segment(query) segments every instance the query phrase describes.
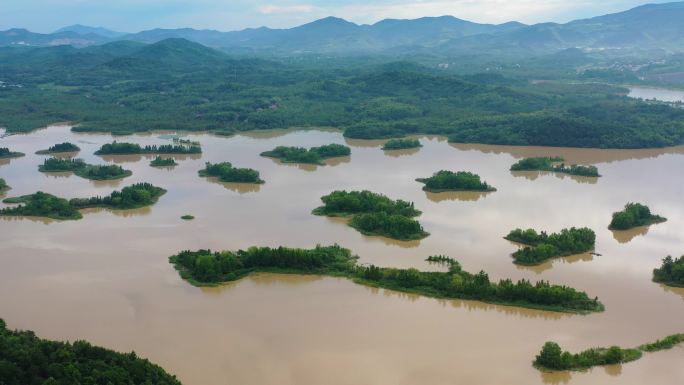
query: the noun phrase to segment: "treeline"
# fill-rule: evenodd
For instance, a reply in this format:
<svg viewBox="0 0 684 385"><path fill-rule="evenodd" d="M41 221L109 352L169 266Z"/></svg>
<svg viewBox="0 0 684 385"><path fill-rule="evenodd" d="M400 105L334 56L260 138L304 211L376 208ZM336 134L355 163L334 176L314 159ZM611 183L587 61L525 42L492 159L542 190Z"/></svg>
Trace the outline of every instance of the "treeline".
<svg viewBox="0 0 684 385"><path fill-rule="evenodd" d="M382 150L394 150L405 149L418 148L422 146L419 140L415 139L407 138L401 138L397 139L390 139L383 145Z"/></svg>
<svg viewBox="0 0 684 385"><path fill-rule="evenodd" d="M236 168L229 162L224 162L213 164L208 161L205 165L205 169L199 171L199 175L202 177L216 177L223 182L246 183L262 184L265 183L260 177L260 173L254 169L248 168Z"/></svg>
<svg viewBox="0 0 684 385"><path fill-rule="evenodd" d="M393 200L383 195L364 190L365 191L335 191L321 198L324 205L313 210L314 215L335 216L351 216L349 225L366 235L378 235L400 240L415 240L424 238L429 235L418 221L412 218L418 216L422 213L415 209L413 202L408 202L401 200Z"/></svg>
<svg viewBox="0 0 684 385"><path fill-rule="evenodd" d="M668 219L657 215L652 214L648 206L637 203L629 203L625 205L624 210L613 213L611 222L608 229L615 230L627 230L636 227L649 225L664 222Z"/></svg>
<svg viewBox="0 0 684 385"><path fill-rule="evenodd" d="M336 157L347 156L351 154L351 149L346 146L338 144L330 144L317 147L313 147L307 150L307 149L300 147L295 147L279 146L272 150L263 152L259 155L263 156L275 158L287 163L300 163L317 164L322 165L324 159Z"/></svg>
<svg viewBox="0 0 684 385"><path fill-rule="evenodd" d="M110 195L102 197L98 196L89 198L72 198L69 202L72 206L79 209L83 208L100 207L115 209L133 209L148 206L154 204L162 195L166 193L165 189L153 185L149 183L138 183L130 186L126 186L120 191L113 191Z"/></svg>
<svg viewBox="0 0 684 385"><path fill-rule="evenodd" d="M505 239L525 245L526 246L512 254L515 263L523 265L535 265L540 264L551 258L571 255L583 253L592 250L595 245L595 241L596 237L594 231L588 228L577 228L573 227L569 229L564 229L557 233L548 234L543 231L539 233L533 229L521 230L523 229L515 229L508 234Z"/></svg>
<svg viewBox="0 0 684 385"><path fill-rule="evenodd" d="M600 177L598 170L595 166L573 165L567 166L564 164L555 164L564 161L564 159L560 157L534 157L532 158L524 158L512 165L510 169L512 171L544 171L562 173L572 175L590 177Z"/></svg>
<svg viewBox="0 0 684 385"><path fill-rule="evenodd" d="M5 147L0 147L0 159L7 158L15 158L24 156L25 154L18 152L11 151L9 148Z"/></svg>
<svg viewBox="0 0 684 385"><path fill-rule="evenodd" d="M442 170L435 173L430 177L426 178L419 178L415 180L425 184L423 190L436 193L448 191L495 191L497 190L487 183L481 180L479 175L469 172L462 171L456 172Z"/></svg>
<svg viewBox="0 0 684 385"><path fill-rule="evenodd" d="M44 160L43 164L39 166L39 172L72 172L77 176L92 180L109 180L120 179L132 175L132 171L124 169L118 165L93 165L85 163L82 159L69 159L52 157Z"/></svg>
<svg viewBox="0 0 684 385"><path fill-rule="evenodd" d="M121 353L92 345L84 341L69 343L46 340L38 337L32 331L17 331L7 329L6 323L0 319L0 382L4 385L71 385L75 384L88 385L113 384L142 385L181 385L177 378L167 373L160 367L145 359L139 357L134 353Z"/></svg>
<svg viewBox="0 0 684 385"><path fill-rule="evenodd" d="M684 342L684 334L674 334L654 342L641 345L636 348L621 348L617 346L613 346L609 348L593 348L575 354L562 350L558 344L550 341L545 343L540 352L536 357L533 364L539 369L555 371L564 370L584 370L595 366L619 364L637 360L642 357L642 352L652 352L670 349L679 344Z"/></svg>
<svg viewBox="0 0 684 385"><path fill-rule="evenodd" d="M40 150L35 153L40 155L47 154L61 153L70 152L75 152L80 151L80 148L76 145L69 142L65 142L54 145L45 150Z"/></svg>
<svg viewBox="0 0 684 385"><path fill-rule="evenodd" d="M184 279L198 286L219 284L228 281L235 280L255 272L273 272L319 274L348 277L357 283L440 298L456 298L467 299L554 311L584 313L604 310L598 299L590 299L586 294L565 286L552 285L547 282L541 281L534 284L526 280L521 280L515 283L507 279L496 283L490 281L487 273L472 274L461 270L459 263L451 263L449 272L423 272L413 269L382 268L375 266L361 266L356 263L357 257L351 255L350 251L336 245L326 247L318 246L313 249L304 249L253 247L246 250L215 252L208 250L184 251L169 258Z"/></svg>
<svg viewBox="0 0 684 385"><path fill-rule="evenodd" d="M192 144L188 145L184 144L177 144L173 145L169 144L159 145L148 145L142 146L138 144L134 143L118 142L114 141L113 143L104 144L94 153L97 155L113 155L136 154L200 154L202 151L200 146L196 144Z"/></svg>
<svg viewBox="0 0 684 385"><path fill-rule="evenodd" d="M172 158L163 158L160 156L158 156L150 162L150 166L155 167L168 167L177 165L177 162Z"/></svg>
<svg viewBox="0 0 684 385"><path fill-rule="evenodd" d="M10 189L9 185L6 182L3 178L0 178L0 193L4 192Z"/></svg>
<svg viewBox="0 0 684 385"><path fill-rule="evenodd" d="M670 255L663 259L661 267L653 270L653 280L656 282L665 284L671 286L680 287L684 287L684 256L674 259Z"/></svg>

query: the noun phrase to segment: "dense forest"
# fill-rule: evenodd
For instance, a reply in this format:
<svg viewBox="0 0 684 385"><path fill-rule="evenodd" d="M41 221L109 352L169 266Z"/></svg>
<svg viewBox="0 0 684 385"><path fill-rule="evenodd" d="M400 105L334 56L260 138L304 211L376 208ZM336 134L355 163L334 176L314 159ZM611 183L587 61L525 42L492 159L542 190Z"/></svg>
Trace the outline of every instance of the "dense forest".
<svg viewBox="0 0 684 385"><path fill-rule="evenodd" d="M415 269L400 269L358 265L348 249L335 246L317 246L313 249L253 247L246 250L215 252L209 250L183 251L169 258L184 279L197 286L214 285L238 279L255 272L270 272L331 275L347 277L360 284L419 294L439 298L460 298L554 311L584 313L602 311L603 307L597 299L590 299L586 294L565 286L552 285L547 282L541 281L534 284L523 279L515 283L508 279L492 283L486 273L471 274L462 270L457 262L450 263L448 272L422 272Z"/></svg>
<svg viewBox="0 0 684 385"><path fill-rule="evenodd" d="M456 172L442 170L435 173L430 177L426 178L419 178L415 180L426 185L422 188L425 191L436 193L448 191L495 191L497 190L482 180L479 175L469 172L462 171Z"/></svg>
<svg viewBox="0 0 684 385"><path fill-rule="evenodd" d="M92 345L84 341L69 343L46 340L38 337L31 331L15 331L7 329L6 323L0 319L0 382L4 385L104 385L112 384L141 385L180 385L179 381L160 367L132 353L125 354Z"/></svg>
<svg viewBox="0 0 684 385"><path fill-rule="evenodd" d="M555 164L564 161L564 159L559 157L535 157L533 158L525 158L512 165L510 169L512 171L544 171L562 173L571 175L591 177L600 177L598 170L595 166L575 165L566 166L565 164Z"/></svg>
<svg viewBox="0 0 684 385"><path fill-rule="evenodd" d="M204 131L227 134L254 129L301 127L339 127L349 138L396 138L418 133L447 135L454 142L611 148L661 147L684 143L684 110L661 103L646 102L627 98L624 89L590 82L562 83L533 83L538 70L517 77L483 72L488 63L473 63L481 72L468 75L421 66L414 63L359 58L356 65L314 66L231 56L183 39L169 39L147 45L119 42L81 49L65 46L39 48L17 47L0 49L0 69L5 81L23 86L0 89L0 125L12 132L32 130L51 123L68 121L77 123L76 131L109 131L121 134L158 129ZM546 69L559 67L556 59L544 65Z"/></svg>
<svg viewBox="0 0 684 385"><path fill-rule="evenodd" d="M263 152L262 151L261 156L276 158L286 163L303 163L323 165L323 160L335 157L347 156L351 154L351 149L346 146L338 144L330 144L317 147L313 147L307 150L307 149L300 147L293 147L279 146L272 150Z"/></svg>
<svg viewBox="0 0 684 385"><path fill-rule="evenodd" d="M563 229L558 233L548 234L543 231L539 233L533 229L521 230L523 229L516 229L510 232L505 238L510 241L520 243L526 246L517 251L512 255L516 264L527 265L538 265L551 258L571 255L583 253L594 249L596 236L593 230L586 228L572 228L568 229Z"/></svg>
<svg viewBox="0 0 684 385"><path fill-rule="evenodd" d="M429 235L414 217L418 216L422 213L415 209L413 202L408 202L401 200L393 200L383 195L364 190L365 191L335 191L321 198L324 205L313 210L313 214L328 216L350 216L349 225L366 235L377 235L399 240L415 240L424 238Z"/></svg>
<svg viewBox="0 0 684 385"><path fill-rule="evenodd" d="M80 151L80 148L76 145L69 142L65 142L56 144L44 150L40 150L35 153L41 155L46 155L58 153L75 152Z"/></svg>
<svg viewBox="0 0 684 385"><path fill-rule="evenodd" d="M625 205L624 210L613 213L612 220L609 226L609 229L614 230L627 230L636 227L665 222L667 219L657 215L652 214L649 207L638 203L629 203Z"/></svg>
<svg viewBox="0 0 684 385"><path fill-rule="evenodd" d="M24 156L25 154L18 152L11 151L9 148L5 147L0 147L0 159L15 158Z"/></svg>
<svg viewBox="0 0 684 385"><path fill-rule="evenodd" d="M44 160L42 166L40 164L38 168L40 172L65 172L69 171L72 172L78 169L84 168L89 165L82 159L70 159L51 157Z"/></svg>
<svg viewBox="0 0 684 385"><path fill-rule="evenodd" d="M162 195L166 193L165 189L153 185L149 183L139 183L127 186L120 191L113 191L110 195L102 197L80 198L72 198L69 202L72 206L79 209L84 208L97 207L101 207L113 209L133 209L153 205Z"/></svg>
<svg viewBox="0 0 684 385"><path fill-rule="evenodd" d="M416 148L423 147L419 140L415 139L407 138L399 138L397 139L391 139L386 142L381 149L386 150L395 150Z"/></svg>
<svg viewBox="0 0 684 385"><path fill-rule="evenodd" d="M663 259L661 267L653 270L653 281L661 283L671 286L680 287L684 287L684 256L674 259L670 256Z"/></svg>
<svg viewBox="0 0 684 385"><path fill-rule="evenodd" d="M77 176L92 180L112 180L124 178L132 175L132 171L123 169L120 165L93 165L85 163L82 159L69 159L52 157L44 160L43 164L39 166L39 172L72 172Z"/></svg>
<svg viewBox="0 0 684 385"><path fill-rule="evenodd" d="M150 162L150 166L155 167L167 167L176 166L178 163L172 158L163 158L160 156L158 156Z"/></svg>
<svg viewBox="0 0 684 385"><path fill-rule="evenodd" d="M205 169L199 171L199 175L202 177L216 177L222 182L245 183L261 184L265 183L260 177L260 173L254 169L248 168L236 168L229 162L224 162L213 164L208 161L205 165Z"/></svg>
<svg viewBox="0 0 684 385"><path fill-rule="evenodd" d="M96 155L112 155L135 154L200 154L202 151L200 146L195 144L189 145L181 144L149 145L141 146L138 144L133 143L115 142L102 145L100 149L95 152Z"/></svg>

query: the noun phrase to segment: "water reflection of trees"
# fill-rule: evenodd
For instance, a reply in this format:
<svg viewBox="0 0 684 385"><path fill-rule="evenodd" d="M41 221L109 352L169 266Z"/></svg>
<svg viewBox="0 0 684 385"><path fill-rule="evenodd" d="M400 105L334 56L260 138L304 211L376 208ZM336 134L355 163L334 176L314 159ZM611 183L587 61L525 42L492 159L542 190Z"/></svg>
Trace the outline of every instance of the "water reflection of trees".
<svg viewBox="0 0 684 385"><path fill-rule="evenodd" d="M307 172L313 172L324 165L313 164L307 163L285 162L281 161L280 159L269 157L273 162L279 165L284 166L294 167ZM352 160L350 156L344 156L342 157L337 157L323 160L325 166L336 166L348 163Z"/></svg>
<svg viewBox="0 0 684 385"><path fill-rule="evenodd" d="M569 256L553 258L542 263L542 264L530 266L526 265L521 265L517 264L515 265L518 270L527 271L531 271L539 275L540 274L552 268L556 264L572 264L582 262L591 262L594 258L594 254L588 252L586 253L578 254Z"/></svg>
<svg viewBox="0 0 684 385"><path fill-rule="evenodd" d="M463 201L474 202L487 197L487 196L493 192L471 191L449 191L445 192L436 193L432 192L425 192L427 199L433 202L437 203L445 201Z"/></svg>
<svg viewBox="0 0 684 385"><path fill-rule="evenodd" d="M554 176L559 179L565 179L567 178L581 184L596 184L600 178L596 177L590 177L573 175L562 173L547 171L511 171L511 174L515 177L522 177L528 180L533 181L543 176Z"/></svg>
<svg viewBox="0 0 684 385"><path fill-rule="evenodd" d="M415 248L420 246L422 240L408 240L410 241L397 240L381 236L371 236L360 234L364 240L371 242L381 242L389 246L397 246L403 248ZM324 217L327 221L337 225L342 225L351 229L348 225L348 223L351 218L349 217Z"/></svg>
<svg viewBox="0 0 684 385"><path fill-rule="evenodd" d="M649 230L649 226L641 226L632 229L626 230L612 230L613 238L622 244L627 243L631 241L635 238L639 236L643 236L647 234Z"/></svg>
<svg viewBox="0 0 684 385"><path fill-rule="evenodd" d="M197 160L202 158L202 154L129 154L123 155L99 155L100 158L107 162L111 162L116 164L129 163L133 163L138 162L144 159L150 161L160 155L166 158L172 158L177 161L192 160Z"/></svg>
<svg viewBox="0 0 684 385"><path fill-rule="evenodd" d="M236 192L241 195L251 193L259 192L261 188L262 184L248 183L222 182L216 177L206 177L205 179L211 183L218 184L231 191Z"/></svg>
<svg viewBox="0 0 684 385"><path fill-rule="evenodd" d="M419 152L421 148L410 148L406 149L386 150L384 150L385 155L396 158L413 155Z"/></svg>

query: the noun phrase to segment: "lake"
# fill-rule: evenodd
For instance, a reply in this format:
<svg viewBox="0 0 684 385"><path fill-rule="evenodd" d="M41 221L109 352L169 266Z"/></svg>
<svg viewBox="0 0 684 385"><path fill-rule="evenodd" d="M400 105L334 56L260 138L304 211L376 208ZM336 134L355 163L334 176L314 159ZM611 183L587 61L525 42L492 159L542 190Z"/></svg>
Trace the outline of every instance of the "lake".
<svg viewBox="0 0 684 385"><path fill-rule="evenodd" d="M172 169L152 169L149 156L113 156L106 159L133 171L132 176L120 181L94 182L68 174L46 175L36 170L45 157L33 153L65 140L77 144L88 164L106 162L93 151L114 139L152 145L171 142L159 133L121 137L71 133L68 126L56 126L26 134L3 137L0 146L27 153L27 157L0 161L0 174L12 188L5 196L28 194L40 190L68 198L107 194L132 183L149 182L169 190L156 205L145 209L124 211L89 210L80 221L57 222L38 219L0 218L0 316L13 328L33 330L42 337L61 340L82 339L121 351L134 351L160 365L188 385L492 384L613 384L628 385L684 383L684 348L650 354L636 362L582 372L543 374L530 365L545 341L554 340L573 352L596 346L635 346L684 330L684 289L673 289L651 282L651 272L665 256L684 254L684 177L684 147L641 150L564 149L450 144L440 137L422 137L420 150L383 152L382 141L345 140L338 131L265 131L226 138L203 134L184 136L202 143L203 155L177 158L180 164ZM197 288L182 280L167 259L182 249L239 249L253 245L311 247L317 244L341 244L360 256L360 263L423 269L440 269L424 261L429 255L446 254L460 261L466 271L487 271L491 278L543 280L569 285L600 298L607 311L585 316L531 310L466 301L445 301L361 286L342 278L290 275L260 274L216 288ZM320 205L320 197L336 189L366 189L413 202L424 213L418 218L430 235L421 241L407 242L364 236L339 220L311 215L311 210ZM589 254L554 260L537 267L515 266L510 255L517 247L501 237L518 226L554 231L573 226L589 226L597 232L597 257ZM322 167L282 164L258 155L279 145L317 146L332 143L348 144L353 154ZM414 179L428 176L441 169L473 171L499 190L489 194L426 194ZM562 155L569 163L595 164L604 177L596 179L537 173L511 173L508 167L523 156ZM615 233L607 229L612 214L629 202L642 202L670 221L625 233ZM258 169L266 183L259 186L223 184L196 176L207 160ZM179 219L185 213L197 217L192 222Z"/></svg>
<svg viewBox="0 0 684 385"><path fill-rule="evenodd" d="M629 87L630 92L628 94L629 97L646 100L652 100L654 99L659 101L675 103L676 102L684 102L684 90L678 90L650 87Z"/></svg>

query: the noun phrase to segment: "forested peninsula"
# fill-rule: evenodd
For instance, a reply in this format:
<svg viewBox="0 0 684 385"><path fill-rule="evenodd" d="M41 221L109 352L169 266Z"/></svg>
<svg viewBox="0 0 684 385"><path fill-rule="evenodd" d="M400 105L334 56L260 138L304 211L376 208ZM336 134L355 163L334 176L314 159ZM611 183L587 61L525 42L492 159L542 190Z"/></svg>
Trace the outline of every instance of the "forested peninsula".
<svg viewBox="0 0 684 385"><path fill-rule="evenodd" d="M85 163L82 159L68 159L53 157L44 160L43 164L39 166L39 172L72 172L76 175L83 178L93 180L112 180L121 179L132 175L132 171L123 169L120 165L93 165Z"/></svg>
<svg viewBox="0 0 684 385"><path fill-rule="evenodd" d="M169 258L182 277L197 286L212 286L239 279L253 273L266 272L327 275L345 277L364 285L417 294L437 298L478 300L484 302L552 311L584 314L603 310L603 305L596 299L591 299L587 294L565 286L552 285L544 281L533 283L526 280L514 282L509 279L492 282L484 271L474 274L463 271L457 261L450 262L448 272L422 272L415 269L401 269L359 265L356 257L347 249L334 245L330 246L317 246L313 249L253 247L246 250L213 252L209 250L183 251Z"/></svg>
<svg viewBox="0 0 684 385"><path fill-rule="evenodd" d="M41 155L49 155L62 153L77 152L81 149L76 145L69 142L63 142L49 147L48 149L42 150L37 151L36 154Z"/></svg>
<svg viewBox="0 0 684 385"><path fill-rule="evenodd" d="M101 148L94 153L97 155L120 155L143 154L202 154L201 146L197 144L180 144L148 145L142 146L138 144L134 143L118 142L114 141L113 143L105 144L100 147Z"/></svg>
<svg viewBox="0 0 684 385"><path fill-rule="evenodd" d="M591 165L587 166L581 165L573 165L567 166L563 163L564 159L559 157L535 157L533 158L525 158L512 165L510 169L512 171L542 171L553 172L571 175L589 177L600 177L597 167Z"/></svg>
<svg viewBox="0 0 684 385"><path fill-rule="evenodd" d="M653 281L675 287L684 287L684 256L674 259L670 256L663 259L661 267L653 270Z"/></svg>
<svg viewBox="0 0 684 385"><path fill-rule="evenodd" d="M25 155L24 153L12 151L9 148L5 147L0 147L0 159L8 159L22 157Z"/></svg>

